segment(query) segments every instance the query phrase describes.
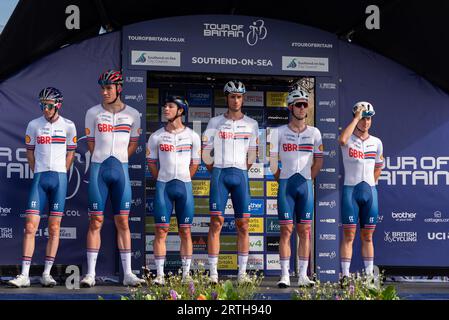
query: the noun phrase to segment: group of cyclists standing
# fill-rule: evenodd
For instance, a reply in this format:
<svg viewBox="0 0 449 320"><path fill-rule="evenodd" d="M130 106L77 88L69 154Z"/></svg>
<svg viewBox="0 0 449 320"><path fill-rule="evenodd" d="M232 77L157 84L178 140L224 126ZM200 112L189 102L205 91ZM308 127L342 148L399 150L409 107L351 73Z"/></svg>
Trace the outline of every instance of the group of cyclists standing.
<svg viewBox="0 0 449 320"><path fill-rule="evenodd" d="M210 222L207 245L210 283L219 283L217 267L220 250L220 235L224 220L223 214L229 195L232 200L237 231L238 271L238 284L250 281L247 272L249 245L250 194L248 170L257 160L259 129L257 121L245 115L242 111L246 89L241 81L233 80L226 83L223 90L226 98L227 110L224 114L211 118L204 133L198 134L182 122L182 117L188 113L188 103L183 96L167 96L161 111L167 120L167 124L149 136L146 157L152 177L157 180L154 209L155 225L154 256L156 275L153 284L165 285L164 268L167 236L173 208L176 214L181 245L182 281L189 282L192 253L191 225L194 217L194 204L191 180L202 160L211 173L209 202ZM96 262L101 243L100 231L103 223L106 200L110 193L117 234L117 242L124 272L123 285L138 286L145 282L131 272L131 244L128 220L131 204L131 189L128 171L128 159L136 150L141 129L139 111L121 102L123 78L119 71L109 70L100 75L99 81L103 102L93 107L86 112L85 123L88 148L91 154L88 209L90 219L87 237L87 273L81 281L83 287L94 287ZM307 275L310 251L311 224L314 218L313 180L318 175L323 164L323 146L320 130L305 123L310 104L308 93L299 87L294 87L288 92L287 103L291 118L287 124L271 129L267 139L270 146L270 169L279 184L277 199L278 216L280 227L280 244L279 249L281 269L280 287L290 287L290 240L295 225L299 241L298 252L299 273L297 286L311 286L315 283ZM8 283L18 288L30 286L29 271L34 249L34 239L45 204L49 202L49 237L46 250L45 267L41 280L41 285L51 287L57 284L50 273L58 247L60 226L67 188L67 171L72 164L76 145L76 129L73 122L58 115L64 98L58 89L50 87L42 90L39 95L40 105L43 115L29 123L26 134L27 157L34 174L26 215L21 274ZM375 111L369 102L357 102L353 108L353 120L342 132L339 138L345 171L341 218L343 229L343 239L341 243L341 271L343 279L348 276L356 227L360 220L363 259L367 276L373 276L373 261L374 253L372 237L377 221L378 212L376 184L383 165L382 142L368 133Z"/></svg>

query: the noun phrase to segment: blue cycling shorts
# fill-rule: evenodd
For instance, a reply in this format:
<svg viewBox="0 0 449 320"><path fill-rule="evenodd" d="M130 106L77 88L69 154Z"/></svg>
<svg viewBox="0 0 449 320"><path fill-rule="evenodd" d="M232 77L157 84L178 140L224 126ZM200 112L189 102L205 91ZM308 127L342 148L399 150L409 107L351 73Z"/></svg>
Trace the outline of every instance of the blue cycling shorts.
<svg viewBox="0 0 449 320"><path fill-rule="evenodd" d="M91 163L89 187L88 191L89 203L89 215L103 216L107 198L109 193L112 204L112 208L114 215L129 215L131 204L131 188L127 163L122 163L116 158L111 156L101 163Z"/></svg>
<svg viewBox="0 0 449 320"><path fill-rule="evenodd" d="M210 214L213 216L219 216L223 215L228 198L230 193L234 210L235 218L250 218L250 212L249 208L250 204L250 192L248 175L247 171L232 167L230 168L219 168L213 167L210 186L210 197L209 201L210 209Z"/></svg>
<svg viewBox="0 0 449 320"><path fill-rule="evenodd" d="M63 217L67 190L67 174L53 171L46 171L46 172L35 173L32 184L26 212L27 215L39 215L43 212L48 200L49 206L50 216L55 217Z"/></svg>
<svg viewBox="0 0 449 320"><path fill-rule="evenodd" d="M185 227L190 228L193 220L194 212L194 204L192 188L192 182L184 182L177 179L166 182L156 181L155 207L154 214L156 226L162 228L168 228L170 224L170 218L174 207L177 217L178 227Z"/></svg>
<svg viewBox="0 0 449 320"><path fill-rule="evenodd" d="M365 182L361 182L355 186L344 186L343 188L341 220L344 228L355 228L360 219L360 227L367 229L375 229L378 218L378 199L376 187L372 186Z"/></svg>
<svg viewBox="0 0 449 320"><path fill-rule="evenodd" d="M295 217L296 223L305 224L311 224L314 216L314 200L312 180L305 179L301 174L297 173L287 179L280 179L277 199L278 205L278 216L280 225L292 224Z"/></svg>

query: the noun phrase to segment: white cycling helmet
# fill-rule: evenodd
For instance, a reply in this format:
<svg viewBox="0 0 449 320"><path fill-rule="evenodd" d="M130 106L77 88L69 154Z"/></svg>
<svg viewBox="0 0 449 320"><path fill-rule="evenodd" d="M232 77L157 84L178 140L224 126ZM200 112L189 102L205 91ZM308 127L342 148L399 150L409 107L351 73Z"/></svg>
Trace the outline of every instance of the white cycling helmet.
<svg viewBox="0 0 449 320"><path fill-rule="evenodd" d="M371 117L375 115L375 111L371 103L364 101L359 101L354 105L352 109L353 114L354 116L359 106L361 106L365 108L365 109L362 114L362 118L369 117Z"/></svg>
<svg viewBox="0 0 449 320"><path fill-rule="evenodd" d="M244 84L240 81L236 80L232 80L226 83L223 90L225 95L226 95L234 93L245 94L246 92L246 90Z"/></svg>
<svg viewBox="0 0 449 320"><path fill-rule="evenodd" d="M303 102L309 103L308 102L309 97L308 95L304 90L300 90L294 89L288 93L287 100L287 104L289 105L293 104L296 100L300 100Z"/></svg>

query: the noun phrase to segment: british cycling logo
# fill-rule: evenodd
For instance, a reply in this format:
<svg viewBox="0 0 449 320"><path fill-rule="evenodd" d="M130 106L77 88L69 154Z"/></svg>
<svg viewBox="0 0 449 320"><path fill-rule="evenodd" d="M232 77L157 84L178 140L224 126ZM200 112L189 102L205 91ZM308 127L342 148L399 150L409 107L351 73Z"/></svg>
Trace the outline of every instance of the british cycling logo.
<svg viewBox="0 0 449 320"><path fill-rule="evenodd" d="M204 37L234 38L242 38L246 39L247 44L251 46L255 45L266 38L268 33L264 20L260 19L252 22L248 27L249 31L248 30L245 37L245 25L241 24L227 24L207 23L203 23L204 27L203 32Z"/></svg>
<svg viewBox="0 0 449 320"><path fill-rule="evenodd" d="M77 152L75 154L75 160L69 171L68 184L68 188L70 188L67 195L66 199L71 199L75 197L78 192L82 182L86 184L89 183L88 179L84 179L88 171L90 164L90 160L91 156L90 151L86 151L83 155ZM79 142L87 138L84 136L80 138L79 137L78 142ZM70 187L74 185L74 189Z"/></svg>

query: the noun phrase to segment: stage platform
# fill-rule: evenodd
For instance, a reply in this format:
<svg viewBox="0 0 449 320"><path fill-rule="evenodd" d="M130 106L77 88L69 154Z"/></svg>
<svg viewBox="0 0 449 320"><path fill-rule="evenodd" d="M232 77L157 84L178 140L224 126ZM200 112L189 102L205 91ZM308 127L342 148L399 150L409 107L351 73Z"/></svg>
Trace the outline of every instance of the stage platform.
<svg viewBox="0 0 449 320"><path fill-rule="evenodd" d="M129 295L129 289L116 283L106 282L97 284L94 288L83 288L72 290L67 289L64 285L59 285L52 288L44 288L38 283L32 283L32 287L19 289L8 287L4 281L0 284L0 300L97 300L101 297L107 300L117 300L124 296ZM401 299L408 300L449 300L449 282L440 283L408 282L386 282L385 285L391 285L395 286ZM277 277L266 277L263 281L259 292L257 295L257 300L290 300L292 293L295 289L296 278L292 277L291 281L293 286L285 289L281 289L276 286Z"/></svg>

